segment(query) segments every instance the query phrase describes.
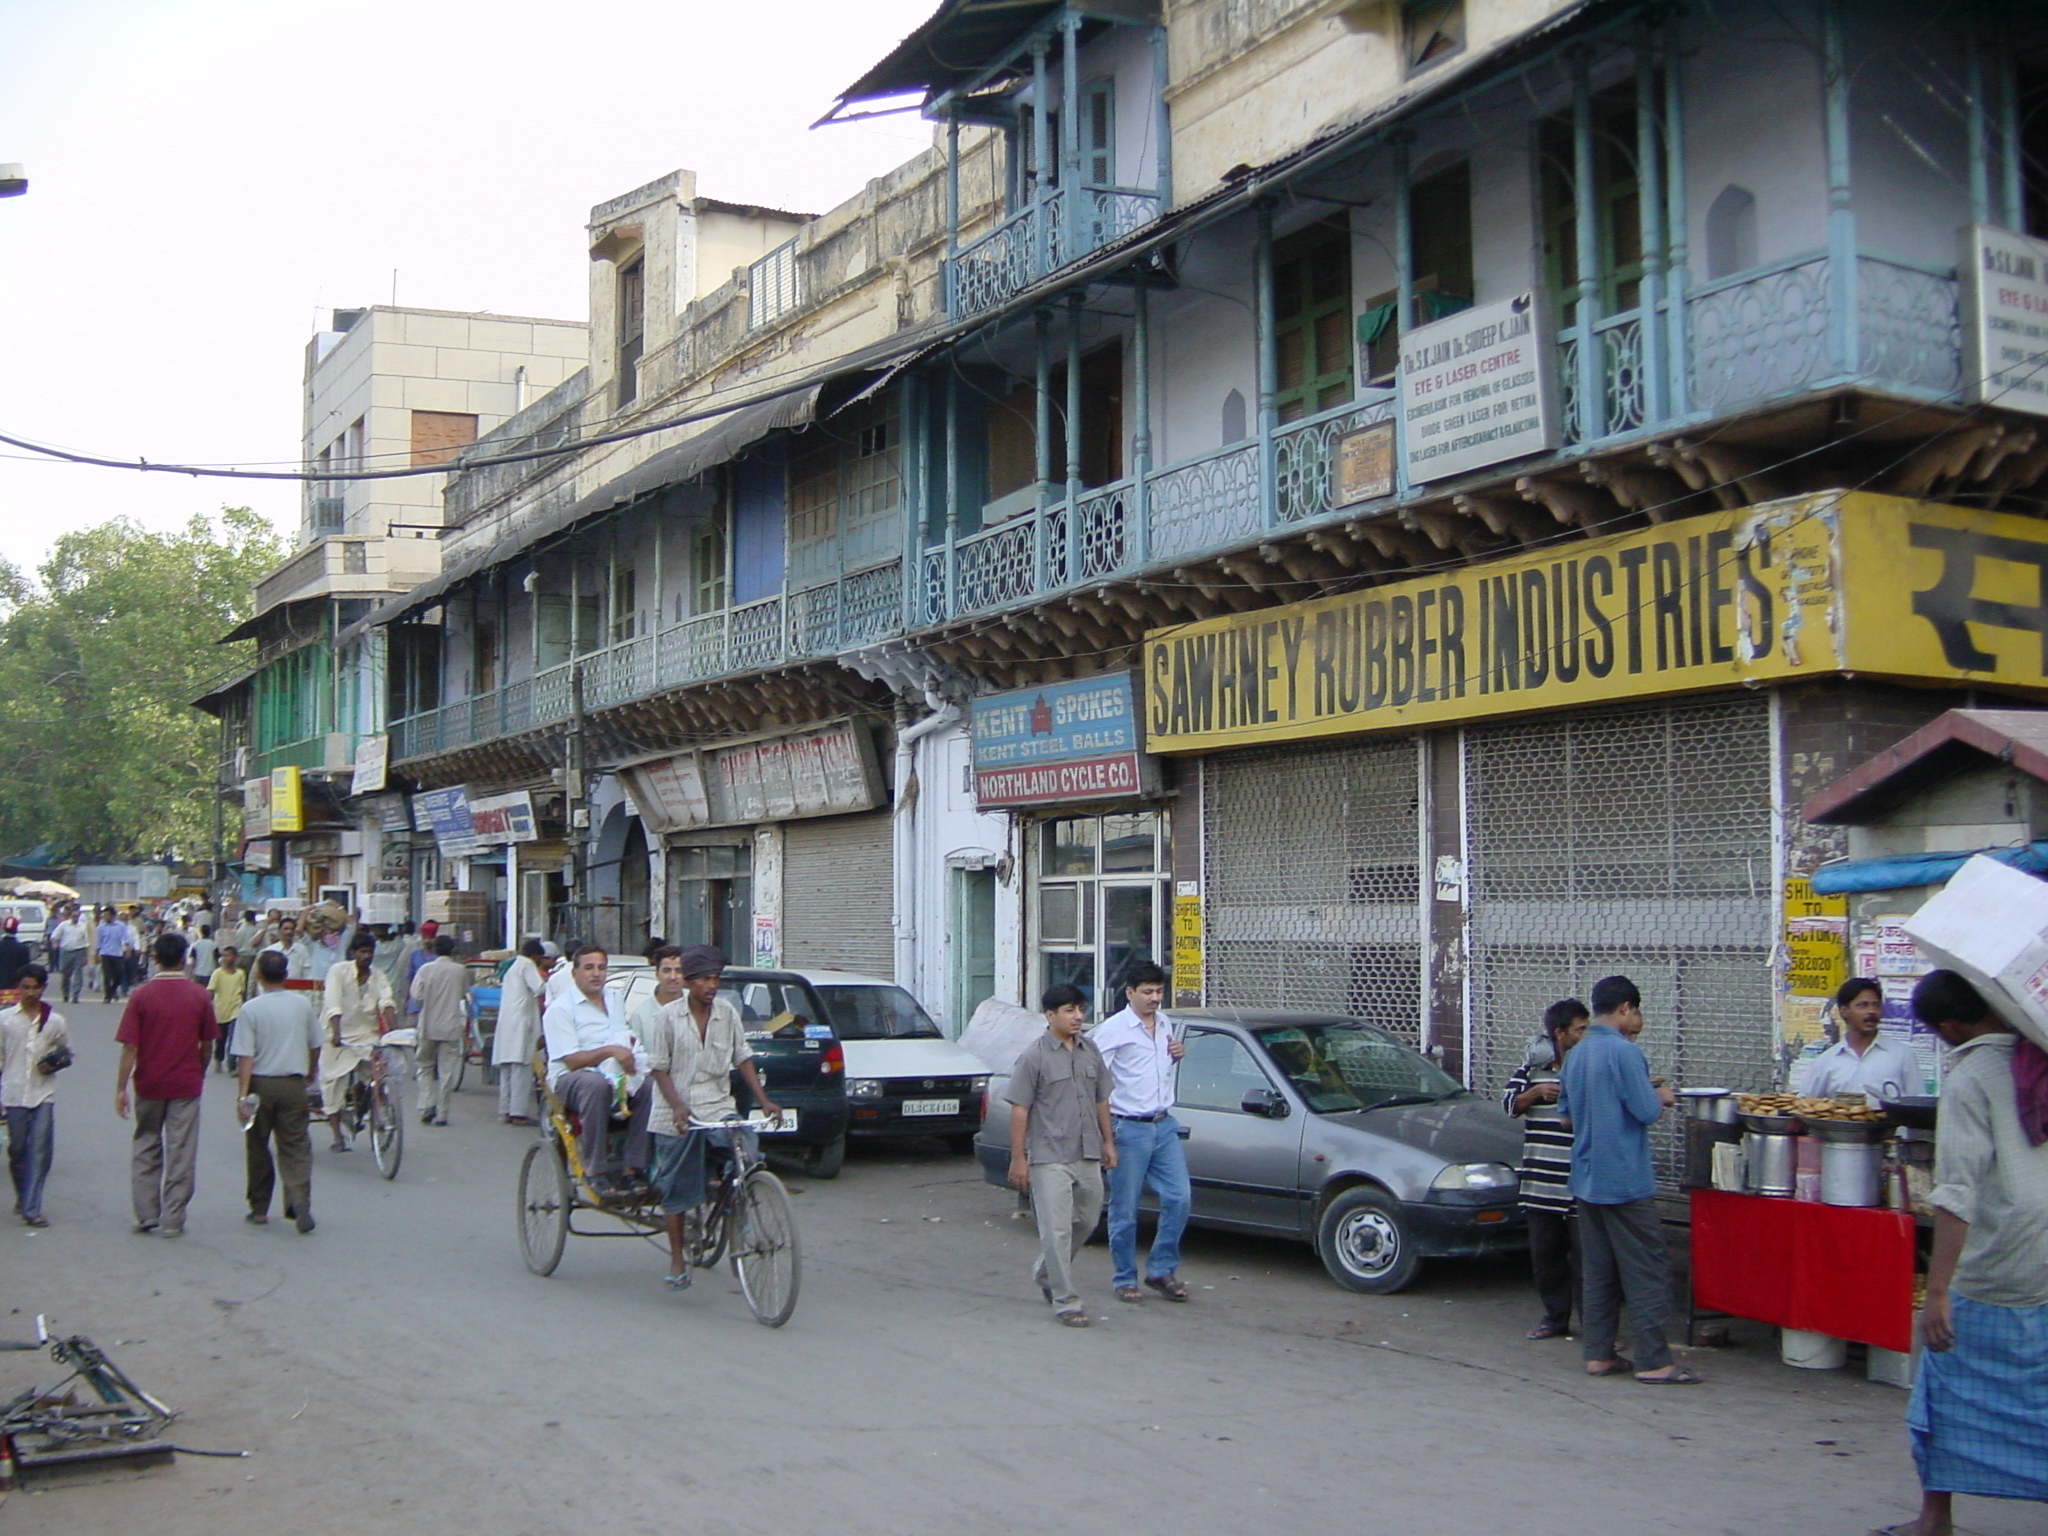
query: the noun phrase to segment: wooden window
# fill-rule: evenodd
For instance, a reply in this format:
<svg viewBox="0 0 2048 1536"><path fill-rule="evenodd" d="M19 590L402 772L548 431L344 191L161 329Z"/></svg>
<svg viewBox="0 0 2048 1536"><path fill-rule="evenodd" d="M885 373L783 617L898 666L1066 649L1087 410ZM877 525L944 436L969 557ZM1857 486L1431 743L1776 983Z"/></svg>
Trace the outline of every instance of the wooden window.
<svg viewBox="0 0 2048 1536"><path fill-rule="evenodd" d="M691 611L695 616L720 611L727 606L727 555L725 522L722 515L697 526L692 535L690 549Z"/></svg>
<svg viewBox="0 0 2048 1536"><path fill-rule="evenodd" d="M477 437L478 419L476 414L415 410L411 414L411 464L415 467L438 465L449 461L462 448L474 443Z"/></svg>
<svg viewBox="0 0 2048 1536"><path fill-rule="evenodd" d="M617 644L633 638L638 633L637 616L637 588L636 571L627 559L621 559L611 567L611 610L610 643Z"/></svg>
<svg viewBox="0 0 2048 1536"><path fill-rule="evenodd" d="M1277 366L1276 406L1280 423L1291 422L1341 404L1352 397L1349 232L1341 226L1319 225L1282 240L1274 250L1274 342Z"/></svg>
<svg viewBox="0 0 2048 1536"><path fill-rule="evenodd" d="M986 409L986 431L988 450L987 496L990 502L998 502L1036 484L1036 418L1037 406L1035 385L1027 382L988 402Z"/></svg>
<svg viewBox="0 0 2048 1536"><path fill-rule="evenodd" d="M492 692L498 685L499 661L498 631L494 622L480 621L472 628L472 694L478 696Z"/></svg>
<svg viewBox="0 0 2048 1536"><path fill-rule="evenodd" d="M1410 73L1427 68L1462 51L1465 44L1466 22L1464 0L1405 0L1402 9L1404 59Z"/></svg>
<svg viewBox="0 0 2048 1536"><path fill-rule="evenodd" d="M1609 316L1635 309L1639 303L1642 266L1640 183L1635 162L1636 139L1635 84L1631 80L1593 98L1594 190L1597 239L1595 258L1601 316ZM1539 128L1539 196L1546 279L1554 295L1561 324L1576 324L1580 262L1577 234L1572 116L1568 111L1546 120Z"/></svg>
<svg viewBox="0 0 2048 1536"><path fill-rule="evenodd" d="M1082 101L1082 159L1084 184L1103 187L1116 185L1114 142L1114 81L1098 80L1086 85Z"/></svg>
<svg viewBox="0 0 2048 1536"><path fill-rule="evenodd" d="M643 258L636 257L619 268L617 294L617 351L618 397L621 407L630 403L637 397L637 365L643 353L645 330L645 272Z"/></svg>

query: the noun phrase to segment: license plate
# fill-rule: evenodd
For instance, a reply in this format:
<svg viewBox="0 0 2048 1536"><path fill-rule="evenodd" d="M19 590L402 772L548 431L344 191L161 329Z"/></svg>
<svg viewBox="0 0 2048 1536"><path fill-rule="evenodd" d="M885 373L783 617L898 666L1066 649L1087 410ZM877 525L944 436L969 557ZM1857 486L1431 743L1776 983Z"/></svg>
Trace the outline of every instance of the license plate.
<svg viewBox="0 0 2048 1536"><path fill-rule="evenodd" d="M766 1135L789 1134L795 1133L799 1128L799 1116L796 1110L783 1110L779 1121L773 1126L764 1129L760 1134Z"/></svg>
<svg viewBox="0 0 2048 1536"><path fill-rule="evenodd" d="M960 1102L957 1098L949 1099L908 1099L903 1102L901 1111L904 1116L943 1116L958 1114Z"/></svg>

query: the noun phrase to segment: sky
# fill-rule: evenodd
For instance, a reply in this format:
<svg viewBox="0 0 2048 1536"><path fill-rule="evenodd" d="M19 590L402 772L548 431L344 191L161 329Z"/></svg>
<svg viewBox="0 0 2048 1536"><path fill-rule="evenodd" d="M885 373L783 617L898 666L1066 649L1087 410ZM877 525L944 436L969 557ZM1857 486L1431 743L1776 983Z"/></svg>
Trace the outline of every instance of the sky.
<svg viewBox="0 0 2048 1536"><path fill-rule="evenodd" d="M932 143L930 126L913 114L809 130L839 93L937 7L937 0L610 0L593 10L521 0L6 0L0 59L0 160L26 166L28 193L0 202L0 433L109 458L287 468L298 461L304 346L337 306L400 305L583 320L587 314L585 227L590 207L683 166L697 171L700 196L820 213ZM62 533L122 516L165 530L226 505L252 505L289 533L298 523L299 488L290 482L236 482L49 463L0 444L0 558L32 570Z"/></svg>

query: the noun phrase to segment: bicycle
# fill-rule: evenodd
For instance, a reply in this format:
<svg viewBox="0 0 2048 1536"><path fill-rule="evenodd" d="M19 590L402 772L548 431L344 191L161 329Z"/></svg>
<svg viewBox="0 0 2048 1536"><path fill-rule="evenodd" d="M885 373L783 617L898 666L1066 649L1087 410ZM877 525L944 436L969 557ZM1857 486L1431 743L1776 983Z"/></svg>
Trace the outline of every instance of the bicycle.
<svg viewBox="0 0 2048 1536"><path fill-rule="evenodd" d="M308 1119L338 1127L351 1141L367 1128L375 1164L384 1179L395 1179L403 1154L403 1114L384 1052L400 1052L416 1040L415 1030L393 1030L379 1038L376 1053L353 1070L342 1105L327 1107Z"/></svg>
<svg viewBox="0 0 2048 1536"><path fill-rule="evenodd" d="M759 1151L758 1132L780 1123L758 1115L720 1125L732 1133L732 1147L704 1203L691 1213L686 1225L686 1256L692 1268L710 1270L729 1257L743 1295L758 1322L780 1328L794 1312L800 1283L800 1248L792 1204L781 1181L767 1169ZM596 1190L586 1177L570 1117L542 1077L544 1116L541 1136L528 1150L520 1168L517 1213L522 1254L531 1273L550 1276L561 1260L568 1236L640 1237L667 1252L663 1213L656 1192L644 1183L612 1194ZM578 1210L592 1211L620 1222L625 1230L579 1228L573 1219Z"/></svg>

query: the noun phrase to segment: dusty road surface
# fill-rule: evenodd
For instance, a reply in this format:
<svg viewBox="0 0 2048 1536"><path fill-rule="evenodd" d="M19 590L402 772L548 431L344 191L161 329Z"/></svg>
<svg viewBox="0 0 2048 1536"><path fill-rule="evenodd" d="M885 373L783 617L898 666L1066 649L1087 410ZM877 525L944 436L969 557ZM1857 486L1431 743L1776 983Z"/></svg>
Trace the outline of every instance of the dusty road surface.
<svg viewBox="0 0 2048 1536"><path fill-rule="evenodd" d="M472 1084L445 1130L410 1123L398 1180L378 1179L367 1150L317 1157L314 1234L245 1225L230 1078L209 1077L198 1195L181 1242L131 1232L123 1123L111 1111L113 1009L72 1008L79 1061L62 1079L47 1231L0 1227L0 1335L27 1337L35 1314L98 1341L144 1386L182 1410L172 1438L184 1446L252 1453L9 1497L0 1532L520 1535L758 1531L776 1536L993 1536L997 1533L1554 1532L1561 1536L1783 1532L1855 1536L1908 1515L1916 1498L1902 1422L1906 1394L1848 1376L1785 1369L1761 1327L1737 1328L1745 1347L1690 1356L1711 1381L1687 1390L1583 1378L1570 1343L1524 1341L1533 1310L1514 1265L1436 1266L1405 1296L1357 1298L1331 1285L1305 1247L1194 1234L1184 1262L1192 1303L1117 1305L1099 1246L1082 1260L1098 1327L1054 1327L1025 1275L1034 1237L967 1160L920 1142L858 1150L835 1182L790 1177L805 1247L801 1305L780 1332L755 1325L726 1272L678 1296L659 1285L665 1258L640 1242L574 1240L552 1279L525 1273L514 1234L514 1174L530 1133L495 1123L495 1095ZM1961 1526L1979 1536L2039 1536L2042 1507L1965 1499ZM0 1395L51 1374L42 1357L0 1353Z"/></svg>

